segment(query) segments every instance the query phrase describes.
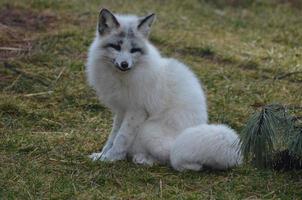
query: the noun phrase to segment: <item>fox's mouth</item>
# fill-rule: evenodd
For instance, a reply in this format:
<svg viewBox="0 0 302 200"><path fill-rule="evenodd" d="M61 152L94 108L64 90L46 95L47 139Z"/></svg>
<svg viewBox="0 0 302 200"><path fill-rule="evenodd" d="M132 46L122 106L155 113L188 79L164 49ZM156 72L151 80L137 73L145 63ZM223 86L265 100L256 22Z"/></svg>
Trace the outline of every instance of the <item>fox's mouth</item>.
<svg viewBox="0 0 302 200"><path fill-rule="evenodd" d="M113 62L115 63L113 63L115 67L119 70L123 72L129 71L132 67L132 66L129 62L125 61L120 62L116 61Z"/></svg>
<svg viewBox="0 0 302 200"><path fill-rule="evenodd" d="M130 70L132 68L125 68L117 67L117 69L119 69L121 71L125 72Z"/></svg>

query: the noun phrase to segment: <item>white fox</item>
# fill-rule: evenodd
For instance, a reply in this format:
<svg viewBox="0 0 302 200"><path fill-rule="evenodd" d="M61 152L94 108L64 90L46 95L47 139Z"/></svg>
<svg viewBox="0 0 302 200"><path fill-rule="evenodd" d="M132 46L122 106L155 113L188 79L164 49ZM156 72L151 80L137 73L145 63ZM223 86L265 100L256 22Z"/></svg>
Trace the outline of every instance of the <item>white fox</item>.
<svg viewBox="0 0 302 200"><path fill-rule="evenodd" d="M174 59L162 57L159 52L148 40L150 29L155 17L154 13L142 18L130 15L113 15L108 9L101 9L95 38L89 50L86 72L89 83L95 90L101 102L113 112L114 116L113 127L108 140L100 153L94 153L90 156L93 160L110 161L122 160L129 156L136 164L151 165L155 163L164 164L170 164L175 170L200 170L205 166L217 169L226 169L237 165L242 162L237 135L233 130L223 125L207 125L208 120L206 99L200 83L194 74L182 63Z"/></svg>

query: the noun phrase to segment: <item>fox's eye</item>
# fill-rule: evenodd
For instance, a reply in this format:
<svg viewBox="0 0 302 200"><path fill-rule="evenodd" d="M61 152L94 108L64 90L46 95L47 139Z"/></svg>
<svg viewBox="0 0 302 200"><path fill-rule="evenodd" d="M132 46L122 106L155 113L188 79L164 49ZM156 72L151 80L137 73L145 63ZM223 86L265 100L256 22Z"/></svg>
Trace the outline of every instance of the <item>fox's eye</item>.
<svg viewBox="0 0 302 200"><path fill-rule="evenodd" d="M109 44L105 46L108 47L109 47L114 49L118 51L122 50L121 49L121 46L119 45L113 44Z"/></svg>
<svg viewBox="0 0 302 200"><path fill-rule="evenodd" d="M132 48L130 51L130 53L134 53L138 52L142 53L143 52L142 49L138 48Z"/></svg>

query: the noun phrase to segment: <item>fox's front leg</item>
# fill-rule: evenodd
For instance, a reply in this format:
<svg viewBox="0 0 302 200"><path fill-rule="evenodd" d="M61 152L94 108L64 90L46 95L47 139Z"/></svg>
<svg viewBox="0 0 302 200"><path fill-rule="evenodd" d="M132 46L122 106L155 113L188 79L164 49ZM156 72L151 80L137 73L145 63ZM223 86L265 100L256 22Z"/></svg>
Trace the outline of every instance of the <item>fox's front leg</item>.
<svg viewBox="0 0 302 200"><path fill-rule="evenodd" d="M128 150L137 134L140 125L146 120L147 116L146 112L144 111L128 111L126 113L120 128L113 142L113 144L111 148L105 153L101 156L100 160L106 161L110 161L121 160L125 158Z"/></svg>
<svg viewBox="0 0 302 200"><path fill-rule="evenodd" d="M122 122L124 117L124 113L122 112L117 112L114 117L112 129L108 139L104 147L103 147L101 152L92 153L89 157L93 160L99 160L102 155L103 155L112 147L113 143L114 140L118 132L121 127Z"/></svg>

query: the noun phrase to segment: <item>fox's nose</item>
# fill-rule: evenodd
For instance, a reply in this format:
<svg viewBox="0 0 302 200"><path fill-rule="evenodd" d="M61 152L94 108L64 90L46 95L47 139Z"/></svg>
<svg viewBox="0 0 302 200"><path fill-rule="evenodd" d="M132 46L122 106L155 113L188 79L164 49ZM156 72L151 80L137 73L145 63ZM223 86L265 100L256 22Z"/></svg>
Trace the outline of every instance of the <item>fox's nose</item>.
<svg viewBox="0 0 302 200"><path fill-rule="evenodd" d="M121 62L120 66L122 67L120 68L127 69L129 65L128 66L128 62L124 61L122 62Z"/></svg>

